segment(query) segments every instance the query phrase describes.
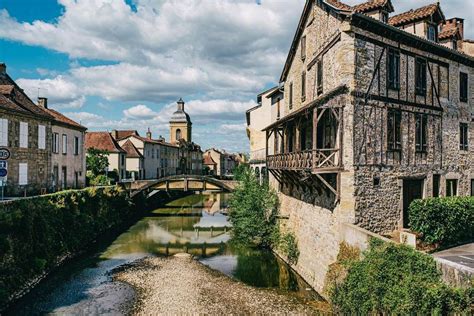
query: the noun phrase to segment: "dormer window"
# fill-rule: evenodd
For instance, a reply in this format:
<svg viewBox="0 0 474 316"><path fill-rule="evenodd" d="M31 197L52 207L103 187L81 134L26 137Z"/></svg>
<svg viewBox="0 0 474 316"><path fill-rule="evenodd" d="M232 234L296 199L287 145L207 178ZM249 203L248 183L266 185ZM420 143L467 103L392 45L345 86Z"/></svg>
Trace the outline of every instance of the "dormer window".
<svg viewBox="0 0 474 316"><path fill-rule="evenodd" d="M430 40L436 42L436 29L434 25L429 24L428 27L427 37L429 41Z"/></svg>

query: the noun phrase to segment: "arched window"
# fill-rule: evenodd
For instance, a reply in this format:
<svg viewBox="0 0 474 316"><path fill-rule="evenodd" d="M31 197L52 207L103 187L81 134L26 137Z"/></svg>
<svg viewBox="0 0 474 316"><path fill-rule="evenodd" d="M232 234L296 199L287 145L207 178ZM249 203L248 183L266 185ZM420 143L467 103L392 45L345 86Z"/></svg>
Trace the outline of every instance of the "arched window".
<svg viewBox="0 0 474 316"><path fill-rule="evenodd" d="M181 130L179 129L177 129L176 132L176 140L180 140L182 138L181 134Z"/></svg>
<svg viewBox="0 0 474 316"><path fill-rule="evenodd" d="M255 170L255 174L256 178L260 181L260 171L258 167L256 167Z"/></svg>

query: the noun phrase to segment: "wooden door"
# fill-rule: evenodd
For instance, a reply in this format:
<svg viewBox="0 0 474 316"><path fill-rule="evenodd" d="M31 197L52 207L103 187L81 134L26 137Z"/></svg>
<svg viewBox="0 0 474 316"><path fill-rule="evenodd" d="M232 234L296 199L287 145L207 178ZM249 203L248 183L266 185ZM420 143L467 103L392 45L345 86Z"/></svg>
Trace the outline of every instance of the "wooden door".
<svg viewBox="0 0 474 316"><path fill-rule="evenodd" d="M409 218L408 214L409 206L411 202L417 199L423 199L423 195L424 179L418 179L416 180L404 180L403 183L403 228L409 228Z"/></svg>

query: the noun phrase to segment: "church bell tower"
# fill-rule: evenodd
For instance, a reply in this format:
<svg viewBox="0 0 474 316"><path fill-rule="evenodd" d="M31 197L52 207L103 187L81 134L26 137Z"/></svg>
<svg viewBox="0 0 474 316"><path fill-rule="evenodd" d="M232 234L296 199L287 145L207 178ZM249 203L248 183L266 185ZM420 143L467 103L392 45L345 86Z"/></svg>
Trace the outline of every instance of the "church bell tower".
<svg viewBox="0 0 474 316"><path fill-rule="evenodd" d="M184 108L185 102L180 98L177 104L177 110L173 114L170 120L170 137L171 143L175 143L182 139L188 142L192 142L192 123L189 115L185 112Z"/></svg>

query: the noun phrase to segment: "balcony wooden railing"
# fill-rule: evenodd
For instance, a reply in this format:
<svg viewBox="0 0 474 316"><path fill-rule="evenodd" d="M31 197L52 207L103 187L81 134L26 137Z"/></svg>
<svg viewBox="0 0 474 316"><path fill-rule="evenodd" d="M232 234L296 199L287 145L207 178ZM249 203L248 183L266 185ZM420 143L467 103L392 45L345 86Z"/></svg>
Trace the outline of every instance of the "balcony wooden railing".
<svg viewBox="0 0 474 316"><path fill-rule="evenodd" d="M292 170L320 169L329 168L335 168L339 166L338 155L339 149L318 149L314 150L308 150L304 151L270 155L267 158L267 165L269 169Z"/></svg>

